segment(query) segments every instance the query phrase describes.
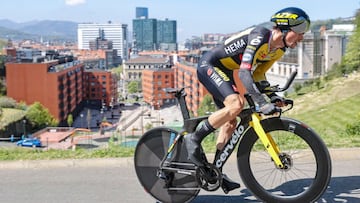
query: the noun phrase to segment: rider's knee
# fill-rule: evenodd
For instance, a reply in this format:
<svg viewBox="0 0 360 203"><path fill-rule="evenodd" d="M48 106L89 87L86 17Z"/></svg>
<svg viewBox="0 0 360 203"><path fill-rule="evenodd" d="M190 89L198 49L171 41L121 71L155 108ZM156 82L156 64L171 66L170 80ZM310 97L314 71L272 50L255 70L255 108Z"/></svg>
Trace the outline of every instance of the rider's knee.
<svg viewBox="0 0 360 203"><path fill-rule="evenodd" d="M233 119L229 121L224 124L224 126L228 131L232 131L236 128L237 120L235 119Z"/></svg>
<svg viewBox="0 0 360 203"><path fill-rule="evenodd" d="M227 106L227 107L229 110L229 115L231 118L235 118L238 114L239 115L243 108L243 103L241 101L239 97L237 98L235 98L231 100Z"/></svg>

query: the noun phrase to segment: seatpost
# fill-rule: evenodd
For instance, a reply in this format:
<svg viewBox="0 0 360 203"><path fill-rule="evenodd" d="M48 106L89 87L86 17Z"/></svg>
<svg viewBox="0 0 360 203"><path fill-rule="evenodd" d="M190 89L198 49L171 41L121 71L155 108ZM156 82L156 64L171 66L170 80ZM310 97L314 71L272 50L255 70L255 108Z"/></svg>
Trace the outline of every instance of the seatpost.
<svg viewBox="0 0 360 203"><path fill-rule="evenodd" d="M176 92L175 96L178 100L180 105L180 107L182 114L184 120L186 120L190 118L190 116L187 106L185 99L186 95L186 93L183 87L180 91Z"/></svg>

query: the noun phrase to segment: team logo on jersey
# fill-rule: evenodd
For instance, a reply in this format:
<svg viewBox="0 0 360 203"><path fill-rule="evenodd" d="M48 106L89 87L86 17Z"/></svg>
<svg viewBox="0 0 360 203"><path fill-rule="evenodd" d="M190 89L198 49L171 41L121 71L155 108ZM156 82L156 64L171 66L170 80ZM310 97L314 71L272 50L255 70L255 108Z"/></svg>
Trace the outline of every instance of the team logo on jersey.
<svg viewBox="0 0 360 203"><path fill-rule="evenodd" d="M224 50L226 54L230 54L235 52L240 49L246 46L246 42L242 39L241 39L239 40L238 40L230 44L225 46L224 49Z"/></svg>
<svg viewBox="0 0 360 203"><path fill-rule="evenodd" d="M252 55L248 53L245 53L242 58L243 62L244 61L250 62L252 59Z"/></svg>
<svg viewBox="0 0 360 203"><path fill-rule="evenodd" d="M242 62L240 66L240 68L245 69L246 69L250 70L251 68L251 64L250 63Z"/></svg>
<svg viewBox="0 0 360 203"><path fill-rule="evenodd" d="M208 69L207 71L207 75L210 76L213 72L213 70L212 69Z"/></svg>
<svg viewBox="0 0 360 203"><path fill-rule="evenodd" d="M252 45L256 46L260 44L263 37L261 36L257 36L257 37L253 39L250 41L250 45Z"/></svg>
<svg viewBox="0 0 360 203"><path fill-rule="evenodd" d="M207 73L212 80L214 81L217 86L221 86L224 81L228 81L230 80L228 76L221 70L219 68L215 67L215 72L209 69Z"/></svg>
<svg viewBox="0 0 360 203"><path fill-rule="evenodd" d="M219 68L215 67L215 70L221 78L225 81L230 81L229 77L221 70Z"/></svg>

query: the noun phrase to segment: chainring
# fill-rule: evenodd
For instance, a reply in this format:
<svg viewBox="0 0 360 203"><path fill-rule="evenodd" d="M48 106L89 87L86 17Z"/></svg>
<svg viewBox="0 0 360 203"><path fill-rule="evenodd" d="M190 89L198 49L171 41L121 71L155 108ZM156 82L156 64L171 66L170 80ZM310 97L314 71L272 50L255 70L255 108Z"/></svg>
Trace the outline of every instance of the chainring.
<svg viewBox="0 0 360 203"><path fill-rule="evenodd" d="M201 188L207 191L214 191L218 189L221 185L222 183L222 174L220 170L212 164L207 163L205 166L197 167L195 171L195 176L196 180Z"/></svg>

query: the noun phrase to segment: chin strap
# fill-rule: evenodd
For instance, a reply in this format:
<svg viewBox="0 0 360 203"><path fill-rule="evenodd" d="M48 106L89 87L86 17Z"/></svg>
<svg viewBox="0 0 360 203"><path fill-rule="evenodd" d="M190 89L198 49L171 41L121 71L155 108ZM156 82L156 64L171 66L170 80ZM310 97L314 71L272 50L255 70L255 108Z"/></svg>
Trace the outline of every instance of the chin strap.
<svg viewBox="0 0 360 203"><path fill-rule="evenodd" d="M282 38L284 45L285 48L289 48L288 47L286 43L285 38L288 32L288 30L282 30Z"/></svg>

